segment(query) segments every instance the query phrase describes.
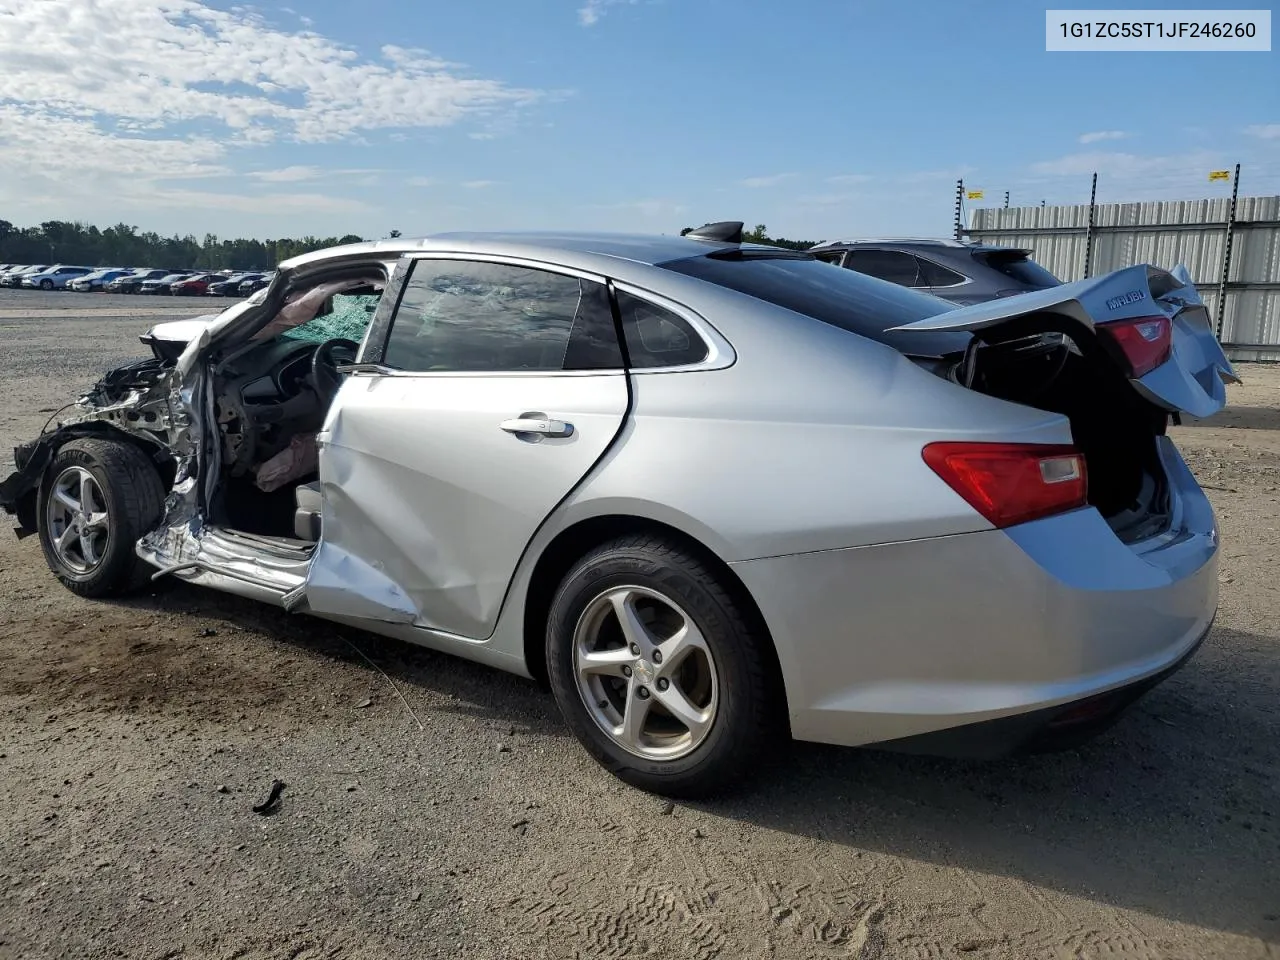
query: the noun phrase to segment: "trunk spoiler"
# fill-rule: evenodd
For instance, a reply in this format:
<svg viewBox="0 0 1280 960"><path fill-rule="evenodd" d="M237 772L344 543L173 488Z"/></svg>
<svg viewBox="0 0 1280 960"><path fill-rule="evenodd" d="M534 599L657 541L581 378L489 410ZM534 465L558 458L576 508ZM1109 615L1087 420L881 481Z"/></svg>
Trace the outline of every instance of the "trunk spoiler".
<svg viewBox="0 0 1280 960"><path fill-rule="evenodd" d="M1203 418L1219 411L1226 403L1225 382L1240 382L1214 333L1209 315L1183 264L1169 272L1150 265L1136 265L1102 276L956 309L890 329L905 332L986 332L1033 314L1056 315L1064 319L1063 332L1076 336L1095 336L1097 328L1113 322L1162 315L1169 318L1172 330L1170 356L1163 364L1131 382L1148 400L1169 411Z"/></svg>

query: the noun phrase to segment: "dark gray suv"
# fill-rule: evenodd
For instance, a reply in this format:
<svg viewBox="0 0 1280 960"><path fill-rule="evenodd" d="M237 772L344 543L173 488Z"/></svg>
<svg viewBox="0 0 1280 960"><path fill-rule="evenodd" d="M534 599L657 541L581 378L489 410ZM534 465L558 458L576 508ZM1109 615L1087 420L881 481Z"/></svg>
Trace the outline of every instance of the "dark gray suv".
<svg viewBox="0 0 1280 960"><path fill-rule="evenodd" d="M948 240L907 239L903 240L852 240L823 242L809 251L823 260L904 286L919 289L960 305L976 303L1059 285L1061 281L1030 258L1030 250Z"/></svg>

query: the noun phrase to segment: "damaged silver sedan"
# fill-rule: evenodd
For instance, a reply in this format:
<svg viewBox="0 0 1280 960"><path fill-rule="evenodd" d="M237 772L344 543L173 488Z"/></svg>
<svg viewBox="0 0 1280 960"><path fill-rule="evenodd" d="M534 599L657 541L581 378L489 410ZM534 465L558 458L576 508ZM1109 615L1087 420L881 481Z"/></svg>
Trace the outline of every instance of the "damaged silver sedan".
<svg viewBox="0 0 1280 960"><path fill-rule="evenodd" d="M107 374L57 426L16 450L17 471L0 485L0 506L17 516L20 535L37 533L51 571L78 595L108 597L166 575L432 647L547 682L573 731L597 760L633 785L676 795L712 792L763 762L782 738L984 755L1071 742L1105 727L1135 698L1184 662L1205 635L1217 607L1217 528L1208 502L1164 430L1171 418L1219 409L1231 370L1186 275L1144 267L965 309L789 251L741 243L741 224L715 224L686 236L452 235L333 248L285 262L268 287L219 315L160 325L143 337L153 356Z"/></svg>

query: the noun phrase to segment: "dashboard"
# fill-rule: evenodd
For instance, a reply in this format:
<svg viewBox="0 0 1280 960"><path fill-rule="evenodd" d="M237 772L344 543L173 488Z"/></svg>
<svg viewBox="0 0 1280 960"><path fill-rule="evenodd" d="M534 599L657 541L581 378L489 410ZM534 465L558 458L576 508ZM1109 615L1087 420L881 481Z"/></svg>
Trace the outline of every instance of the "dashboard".
<svg viewBox="0 0 1280 960"><path fill-rule="evenodd" d="M220 363L215 382L217 420L222 437L224 461L234 476L242 475L284 448L295 434L319 430L328 405L317 394L310 381L312 357L320 344L297 339L281 338L256 345Z"/></svg>

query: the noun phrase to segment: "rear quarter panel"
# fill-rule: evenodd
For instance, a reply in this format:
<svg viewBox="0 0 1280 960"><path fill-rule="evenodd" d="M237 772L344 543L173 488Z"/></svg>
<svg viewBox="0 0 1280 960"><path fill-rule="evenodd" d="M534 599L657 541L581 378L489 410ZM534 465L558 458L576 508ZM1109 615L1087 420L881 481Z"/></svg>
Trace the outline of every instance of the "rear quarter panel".
<svg viewBox="0 0 1280 960"><path fill-rule="evenodd" d="M978 395L930 374L891 348L789 311L767 309L752 298L734 295L724 304L698 304L733 346L737 359L728 369L632 375L633 412L620 439L597 470L564 506L565 521L600 513L635 514L661 520L697 536L728 561L947 535L990 527L922 462L922 445L941 438L1056 443L1071 442L1065 418Z"/></svg>
<svg viewBox="0 0 1280 960"><path fill-rule="evenodd" d="M930 374L891 348L803 316L687 278L677 278L656 289L699 313L729 341L737 358L724 369L631 375L632 409L625 427L602 461L535 534L515 574L490 645L514 659L523 659L524 608L533 570L554 537L583 520L618 515L657 521L684 532L728 562L928 538L990 529L990 525L924 465L922 445L937 439L989 439L1051 443L1071 442L1067 419L966 391ZM643 287L644 274L634 271L627 282Z"/></svg>

